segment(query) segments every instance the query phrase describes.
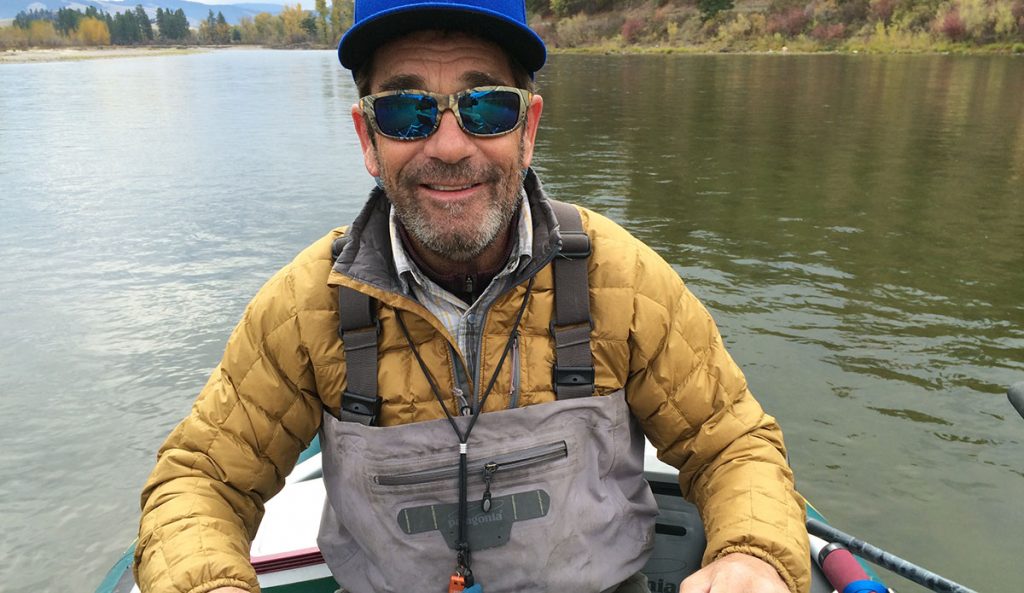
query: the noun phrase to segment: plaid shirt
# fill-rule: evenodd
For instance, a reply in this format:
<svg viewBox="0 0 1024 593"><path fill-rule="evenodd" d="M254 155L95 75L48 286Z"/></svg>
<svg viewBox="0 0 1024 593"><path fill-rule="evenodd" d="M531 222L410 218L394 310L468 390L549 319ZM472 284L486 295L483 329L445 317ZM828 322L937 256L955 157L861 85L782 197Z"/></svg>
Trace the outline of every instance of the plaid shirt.
<svg viewBox="0 0 1024 593"><path fill-rule="evenodd" d="M491 300L491 293L500 289L501 283L497 281L511 274L532 257L533 232L532 216L525 192L520 191L521 205L519 212L517 241L504 268L499 272L477 300L471 306L438 285L424 274L406 252L398 230L396 214L392 207L390 215L390 232L394 263L400 280L406 292L412 295L436 317L456 340L460 350L465 355L472 355L467 350L467 338L471 320L481 315L478 305Z"/></svg>

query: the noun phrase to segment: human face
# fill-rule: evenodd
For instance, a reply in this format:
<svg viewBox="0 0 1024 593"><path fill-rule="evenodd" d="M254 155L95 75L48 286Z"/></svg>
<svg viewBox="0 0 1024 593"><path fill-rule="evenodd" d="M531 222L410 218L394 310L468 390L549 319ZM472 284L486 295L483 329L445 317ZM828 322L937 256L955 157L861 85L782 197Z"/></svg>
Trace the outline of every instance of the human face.
<svg viewBox="0 0 1024 593"><path fill-rule="evenodd" d="M525 125L510 134L486 138L470 136L461 130L452 111L444 111L436 131L426 139L405 142L371 134L358 104L352 107L352 115L368 172L381 180L399 220L417 245L450 262L472 262L494 249L500 250L518 205L523 170L530 165L543 100L535 94L528 105ZM374 93L390 90L415 89L448 94L479 86L512 85L514 79L508 57L498 46L478 38L461 34L426 31L400 38L379 48L374 55L371 89Z"/></svg>

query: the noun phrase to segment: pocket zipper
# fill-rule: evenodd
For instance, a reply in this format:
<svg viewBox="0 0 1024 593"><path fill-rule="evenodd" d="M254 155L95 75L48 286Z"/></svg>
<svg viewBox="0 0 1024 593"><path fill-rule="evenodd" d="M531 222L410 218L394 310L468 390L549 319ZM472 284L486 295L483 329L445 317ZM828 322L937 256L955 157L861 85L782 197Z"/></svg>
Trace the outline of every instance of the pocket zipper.
<svg viewBox="0 0 1024 593"><path fill-rule="evenodd" d="M567 446L565 441L558 441L492 457L488 460L478 460L468 464L469 474L481 472L489 495L490 482L499 470L506 471L525 468L567 457ZM458 474L458 463L442 467L399 474L377 475L372 478L376 484L388 486L415 485L456 478Z"/></svg>

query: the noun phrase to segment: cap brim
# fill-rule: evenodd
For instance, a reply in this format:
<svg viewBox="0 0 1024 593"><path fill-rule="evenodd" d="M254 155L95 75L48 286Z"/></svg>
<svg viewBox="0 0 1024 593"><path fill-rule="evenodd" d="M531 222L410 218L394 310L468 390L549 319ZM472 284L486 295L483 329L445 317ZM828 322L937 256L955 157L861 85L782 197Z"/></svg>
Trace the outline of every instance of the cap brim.
<svg viewBox="0 0 1024 593"><path fill-rule="evenodd" d="M338 53L341 65L354 71L364 63L378 47L395 38L419 30L429 29L462 30L474 33L497 43L531 74L538 71L546 61L546 48L539 36L529 28L502 15L476 7L448 3L433 5L421 3L412 7L384 12L361 22L347 31L339 44Z"/></svg>

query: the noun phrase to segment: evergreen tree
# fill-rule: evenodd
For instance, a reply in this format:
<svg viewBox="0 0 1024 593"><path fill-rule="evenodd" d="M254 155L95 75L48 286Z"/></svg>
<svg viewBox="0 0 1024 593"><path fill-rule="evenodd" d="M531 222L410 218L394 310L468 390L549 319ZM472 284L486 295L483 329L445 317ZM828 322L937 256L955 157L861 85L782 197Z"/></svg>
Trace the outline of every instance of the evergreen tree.
<svg viewBox="0 0 1024 593"><path fill-rule="evenodd" d="M189 32L189 28L187 18L181 8L171 13L169 9L165 11L158 8L156 17L158 34L160 38L166 40L183 40L188 38Z"/></svg>
<svg viewBox="0 0 1024 593"><path fill-rule="evenodd" d="M167 39L166 29L167 25L167 19L163 10L161 7L158 7L156 11L156 17L157 33L160 39Z"/></svg>
<svg viewBox="0 0 1024 593"><path fill-rule="evenodd" d="M116 13L111 16L108 25L111 35L111 43L115 45L125 45L128 43L129 35L127 29L127 24L122 14L120 13Z"/></svg>
<svg viewBox="0 0 1024 593"><path fill-rule="evenodd" d="M110 32L111 44L116 44L115 38L116 39L114 18L108 13L103 13L102 20L106 23L108 31Z"/></svg>
<svg viewBox="0 0 1024 593"><path fill-rule="evenodd" d="M139 43L141 40L141 32L138 21L134 12L132 11L126 11L121 14L126 38L128 43L133 45Z"/></svg>
<svg viewBox="0 0 1024 593"><path fill-rule="evenodd" d="M42 21L53 22L56 16L50 11L42 9L36 9L38 10L21 11L17 14L14 20L14 25L22 29L29 29L33 21Z"/></svg>
<svg viewBox="0 0 1024 593"><path fill-rule="evenodd" d="M312 12L306 13L301 22L301 26L309 38L316 39L317 35L317 22L316 18Z"/></svg>
<svg viewBox="0 0 1024 593"><path fill-rule="evenodd" d="M526 0L526 8L529 14L548 14L551 10L549 0Z"/></svg>
<svg viewBox="0 0 1024 593"><path fill-rule="evenodd" d="M179 8L174 13L170 15L170 39L179 40L187 40L190 34L189 23L183 9Z"/></svg>
<svg viewBox="0 0 1024 593"><path fill-rule="evenodd" d="M140 35L140 41L152 42L154 38L154 32L150 18L141 5L137 5L135 9L135 15Z"/></svg>
<svg viewBox="0 0 1024 593"><path fill-rule="evenodd" d="M706 21L712 18L721 11L731 10L734 6L734 0L697 0L698 8L699 8L702 21Z"/></svg>
<svg viewBox="0 0 1024 593"><path fill-rule="evenodd" d="M216 36L218 44L229 44L231 41L231 28L228 24L222 12L218 11L216 22Z"/></svg>
<svg viewBox="0 0 1024 593"><path fill-rule="evenodd" d="M62 8L57 11L55 22L55 27L62 35L67 36L78 29L79 23L84 16L81 12L70 8Z"/></svg>
<svg viewBox="0 0 1024 593"><path fill-rule="evenodd" d="M231 27L227 23L223 13L219 11L215 17L211 9L207 18L200 25L200 39L202 43L219 44L229 44L231 41Z"/></svg>

